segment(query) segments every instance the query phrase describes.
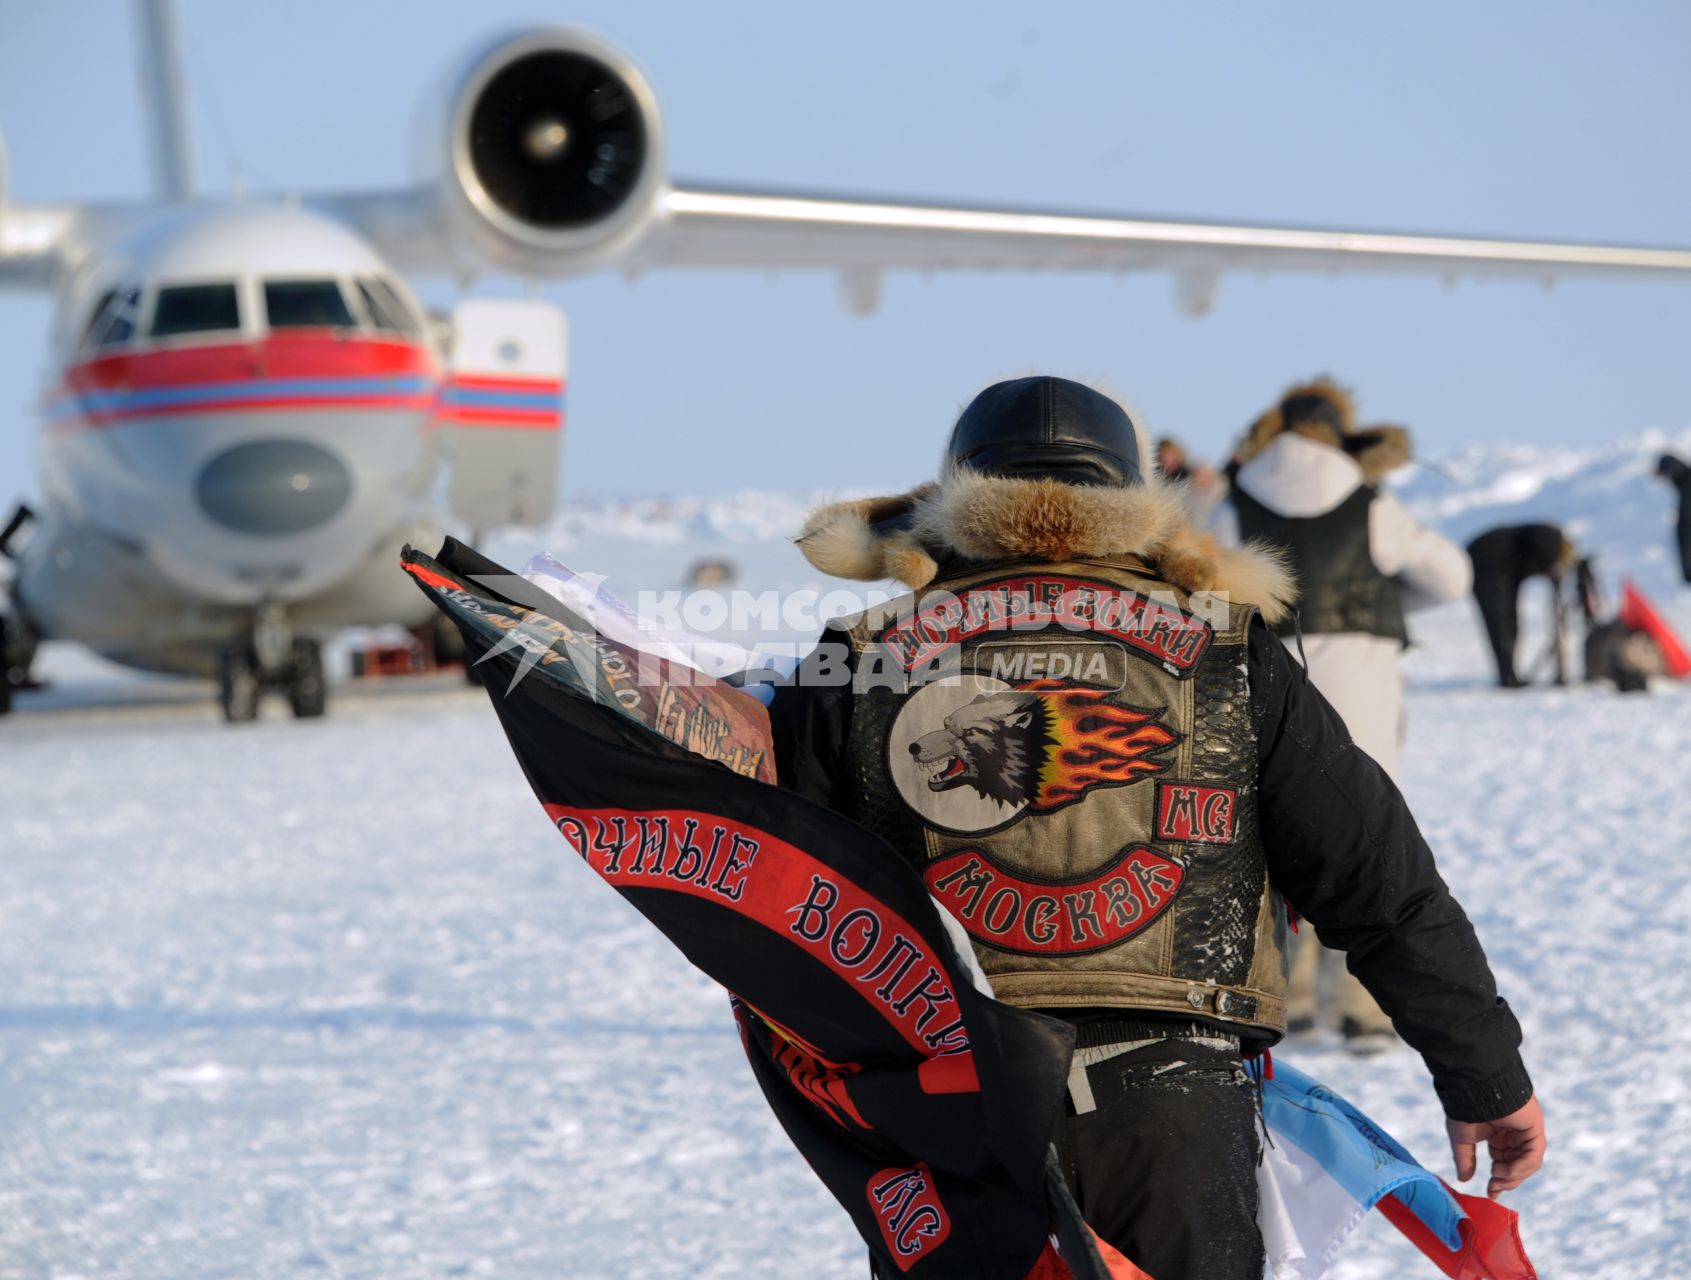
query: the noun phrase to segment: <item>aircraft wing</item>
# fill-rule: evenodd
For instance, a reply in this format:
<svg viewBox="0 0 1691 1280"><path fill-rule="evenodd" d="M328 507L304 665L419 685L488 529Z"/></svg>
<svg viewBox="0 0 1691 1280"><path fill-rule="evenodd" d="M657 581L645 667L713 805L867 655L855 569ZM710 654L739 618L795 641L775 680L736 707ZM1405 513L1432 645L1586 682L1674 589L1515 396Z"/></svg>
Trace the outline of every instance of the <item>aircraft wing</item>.
<svg viewBox="0 0 1691 1280"><path fill-rule="evenodd" d="M892 270L1167 270L1205 281L1228 271L1336 273L1418 273L1442 278L1511 276L1542 280L1577 274L1691 278L1691 250L1246 225L869 200L790 192L727 190L681 185L665 193L664 215L636 256L651 267L823 268L870 273Z"/></svg>
<svg viewBox="0 0 1691 1280"><path fill-rule="evenodd" d="M11 290L46 290L52 287L57 274L65 264L71 244L76 238L82 211L71 206L7 206L0 203L0 292Z"/></svg>
<svg viewBox="0 0 1691 1280"><path fill-rule="evenodd" d="M305 204L356 226L402 271L468 277L492 267L541 277L609 265L634 270L685 268L836 271L849 284L847 300L873 306L869 291L886 271L1166 271L1178 278L1187 309L1203 311L1219 278L1228 273L1420 274L1448 280L1510 277L1545 282L1576 275L1691 280L1691 249L1267 226L876 200L797 192L737 191L688 185L664 189L645 231L610 261L490 261L459 238L434 189L414 188L307 198ZM0 288L48 289L56 273L75 266L90 247L143 220L146 206L0 206Z"/></svg>
<svg viewBox="0 0 1691 1280"><path fill-rule="evenodd" d="M11 205L0 202L0 294L19 291L49 292L61 288L96 253L143 226L158 213L157 207L144 202L46 205Z"/></svg>

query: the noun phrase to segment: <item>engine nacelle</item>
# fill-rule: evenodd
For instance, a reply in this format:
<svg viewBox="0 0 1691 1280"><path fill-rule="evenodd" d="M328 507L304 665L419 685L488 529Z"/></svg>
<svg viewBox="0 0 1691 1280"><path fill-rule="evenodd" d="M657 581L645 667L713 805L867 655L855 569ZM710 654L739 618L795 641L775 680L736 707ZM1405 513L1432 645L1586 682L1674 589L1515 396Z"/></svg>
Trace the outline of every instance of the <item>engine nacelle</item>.
<svg viewBox="0 0 1691 1280"><path fill-rule="evenodd" d="M599 266L643 235L657 215L666 179L664 132L656 98L642 73L625 55L595 35L557 27L503 37L466 62L436 103L436 114L425 123L422 141L427 174L438 181L448 223L473 259L522 274L567 274Z"/></svg>

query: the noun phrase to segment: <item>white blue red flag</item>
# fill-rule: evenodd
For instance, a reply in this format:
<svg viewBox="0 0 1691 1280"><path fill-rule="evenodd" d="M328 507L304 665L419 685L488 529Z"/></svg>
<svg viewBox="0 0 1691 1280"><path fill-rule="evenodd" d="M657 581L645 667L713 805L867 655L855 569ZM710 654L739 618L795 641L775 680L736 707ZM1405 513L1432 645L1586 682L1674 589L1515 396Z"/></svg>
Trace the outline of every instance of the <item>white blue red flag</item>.
<svg viewBox="0 0 1691 1280"><path fill-rule="evenodd" d="M1316 1280L1327 1270L1340 1246L1367 1213L1377 1208L1453 1280L1535 1280L1536 1274L1521 1244L1516 1213L1489 1199L1455 1192L1355 1106L1303 1073L1278 1060L1263 1083L1264 1120L1270 1138L1259 1173L1259 1221L1276 1280Z"/></svg>

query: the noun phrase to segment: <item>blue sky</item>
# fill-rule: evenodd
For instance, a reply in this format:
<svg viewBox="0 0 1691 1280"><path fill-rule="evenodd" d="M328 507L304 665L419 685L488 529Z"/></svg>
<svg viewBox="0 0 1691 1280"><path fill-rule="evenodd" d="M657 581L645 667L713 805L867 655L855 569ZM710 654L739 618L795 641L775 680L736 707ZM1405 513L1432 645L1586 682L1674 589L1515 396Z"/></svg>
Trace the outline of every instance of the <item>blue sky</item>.
<svg viewBox="0 0 1691 1280"><path fill-rule="evenodd" d="M407 179L417 109L447 67L492 30L535 23L578 22L614 39L645 66L665 108L673 172L702 180L1063 208L1338 226L1691 245L1691 8L1678 3L1139 4L856 3L850 6L588 3L552 8L502 3L181 3L200 190L227 193L234 158L255 191L387 185ZM1691 284L1444 285L1415 279L1228 278L1208 318L1184 318L1166 276L892 276L875 317L845 315L829 276L711 273L579 279L548 287L573 323L567 493L683 493L904 484L929 473L956 406L990 380L1035 369L1102 379L1137 403L1148 426L1217 453L1288 380L1328 370L1357 388L1365 418L1407 422L1428 454L1500 439L1573 445L1691 419ZM130 8L114 0L0 0L0 121L14 201L137 197L146 192ZM47 301L0 295L0 498L36 491L34 402L46 364Z"/></svg>

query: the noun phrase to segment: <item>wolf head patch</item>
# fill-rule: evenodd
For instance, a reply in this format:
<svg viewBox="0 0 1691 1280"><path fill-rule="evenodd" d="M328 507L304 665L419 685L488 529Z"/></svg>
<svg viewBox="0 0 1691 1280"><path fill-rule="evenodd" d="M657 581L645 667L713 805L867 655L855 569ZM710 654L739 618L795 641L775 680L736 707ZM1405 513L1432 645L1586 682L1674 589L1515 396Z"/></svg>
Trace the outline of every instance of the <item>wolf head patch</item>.
<svg viewBox="0 0 1691 1280"><path fill-rule="evenodd" d="M923 687L908 700L895 719L888 740L888 766L903 799L932 825L949 831L972 833L996 828L1028 813L1048 812L1076 802L1095 787L1125 785L1166 769L1162 754L1180 740L1177 734L1161 723L1158 712L1119 704L1107 688L1046 679L1015 683L972 674L958 683Z"/></svg>

